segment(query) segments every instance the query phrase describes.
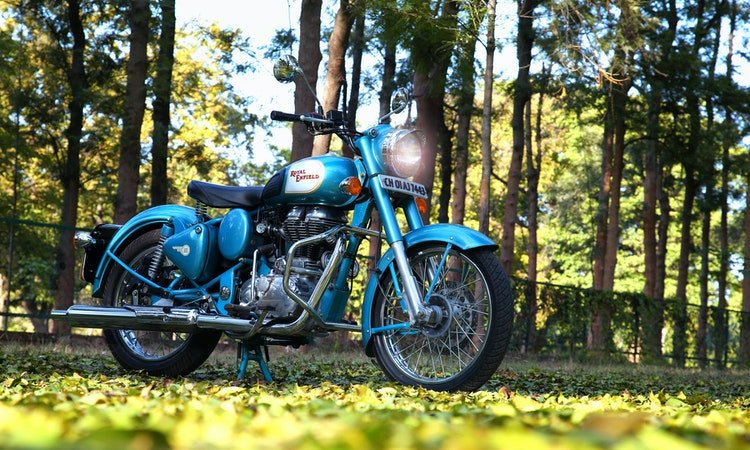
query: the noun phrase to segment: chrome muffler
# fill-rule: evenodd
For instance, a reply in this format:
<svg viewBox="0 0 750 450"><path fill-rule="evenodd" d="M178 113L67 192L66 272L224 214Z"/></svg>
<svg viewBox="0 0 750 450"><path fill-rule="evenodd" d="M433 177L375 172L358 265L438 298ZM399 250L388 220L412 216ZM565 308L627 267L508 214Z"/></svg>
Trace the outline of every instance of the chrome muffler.
<svg viewBox="0 0 750 450"><path fill-rule="evenodd" d="M65 310L53 310L50 317L54 320L66 322L73 327L141 330L156 331L193 332L203 329L211 329L239 333L246 333L253 330L256 321L202 313L194 309L171 307L154 307L134 306L112 307L81 305L74 305Z"/></svg>

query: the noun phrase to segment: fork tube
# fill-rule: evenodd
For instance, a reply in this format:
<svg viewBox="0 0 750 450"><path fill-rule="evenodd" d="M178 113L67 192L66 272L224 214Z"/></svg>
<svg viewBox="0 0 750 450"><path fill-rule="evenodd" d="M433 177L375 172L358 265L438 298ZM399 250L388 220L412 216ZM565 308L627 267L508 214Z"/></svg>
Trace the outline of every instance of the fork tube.
<svg viewBox="0 0 750 450"><path fill-rule="evenodd" d="M403 289L409 314L410 323L413 325L419 322L427 321L430 316L430 310L423 305L419 288L408 261L402 235L391 200L381 185L378 177L372 177L369 183L386 233L386 238L393 252L397 268L402 277Z"/></svg>
<svg viewBox="0 0 750 450"><path fill-rule="evenodd" d="M414 198L410 198L404 206L404 210L407 220L408 225L411 230L415 230L424 226L422 218L419 212Z"/></svg>

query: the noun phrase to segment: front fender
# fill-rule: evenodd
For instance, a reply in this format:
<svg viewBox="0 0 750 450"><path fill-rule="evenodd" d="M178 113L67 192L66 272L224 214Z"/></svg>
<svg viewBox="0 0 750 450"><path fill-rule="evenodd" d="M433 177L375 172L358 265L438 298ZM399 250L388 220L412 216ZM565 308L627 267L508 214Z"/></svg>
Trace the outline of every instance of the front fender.
<svg viewBox="0 0 750 450"><path fill-rule="evenodd" d="M450 243L461 250L468 250L478 248L489 248L494 250L498 247L496 243L480 232L460 225L450 224L432 224L414 230L404 235L405 246L407 250L412 247L425 243L432 242ZM372 356L371 340L372 334L372 309L375 296L381 276L386 273L388 267L394 260L393 252L390 248L380 259L368 282L365 292L362 310L362 341L367 355Z"/></svg>
<svg viewBox="0 0 750 450"><path fill-rule="evenodd" d="M172 217L176 232L180 231L199 221L194 208L177 205L161 205L146 210L138 214L126 222L114 236L110 242L97 270L93 286L93 297L100 297L103 293L105 277L113 263L112 259L109 255L109 252L116 254L131 239L145 231L156 228L165 223Z"/></svg>

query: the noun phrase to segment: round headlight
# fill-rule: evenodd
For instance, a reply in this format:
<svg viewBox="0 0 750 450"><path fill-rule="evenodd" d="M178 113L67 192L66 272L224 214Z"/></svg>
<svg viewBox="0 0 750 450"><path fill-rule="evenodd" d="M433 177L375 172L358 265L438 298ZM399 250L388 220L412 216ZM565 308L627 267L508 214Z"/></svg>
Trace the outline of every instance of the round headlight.
<svg viewBox="0 0 750 450"><path fill-rule="evenodd" d="M382 147L383 160L389 170L395 175L402 177L411 177L417 174L421 166L421 161L423 140L423 136L421 132L417 130L405 130L401 129L392 131L386 138Z"/></svg>

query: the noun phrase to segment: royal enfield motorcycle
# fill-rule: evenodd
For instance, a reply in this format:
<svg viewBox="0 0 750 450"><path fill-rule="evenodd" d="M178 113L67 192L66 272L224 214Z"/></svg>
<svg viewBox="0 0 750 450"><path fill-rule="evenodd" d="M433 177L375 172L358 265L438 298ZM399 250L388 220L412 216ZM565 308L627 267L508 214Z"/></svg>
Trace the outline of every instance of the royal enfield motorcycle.
<svg viewBox="0 0 750 450"><path fill-rule="evenodd" d="M241 344L239 378L244 376L249 361L256 361L265 380L272 381L267 362L269 345L300 346L334 331L360 332L365 353L375 359L389 379L436 390L477 390L493 375L504 357L511 334L513 303L509 281L494 253L497 245L485 235L460 225L422 223L428 194L424 186L410 179L420 170L423 140L419 131L395 128L383 122L361 133L346 126L346 110L322 112L322 108L312 115L271 112L272 120L304 123L312 134L335 134L356 153L352 159L329 154L301 159L276 172L263 187L229 187L191 180L187 189L196 206L163 205L143 211L122 225L102 224L89 233L78 232L75 242L85 250L82 278L93 284L93 296L102 300L100 306L74 305L66 310L54 310L51 317L77 327L101 328L110 351L123 368L168 376L186 375L199 367L213 351L223 333ZM344 319L353 284L360 269L356 256L363 239L382 238L388 246L365 285L359 324ZM273 67L278 81L288 82L303 74L293 57L284 57ZM411 98L403 91L395 94L390 115L404 110ZM372 212L377 210L383 231L369 229ZM208 206L226 211L221 217L208 216Z"/></svg>

